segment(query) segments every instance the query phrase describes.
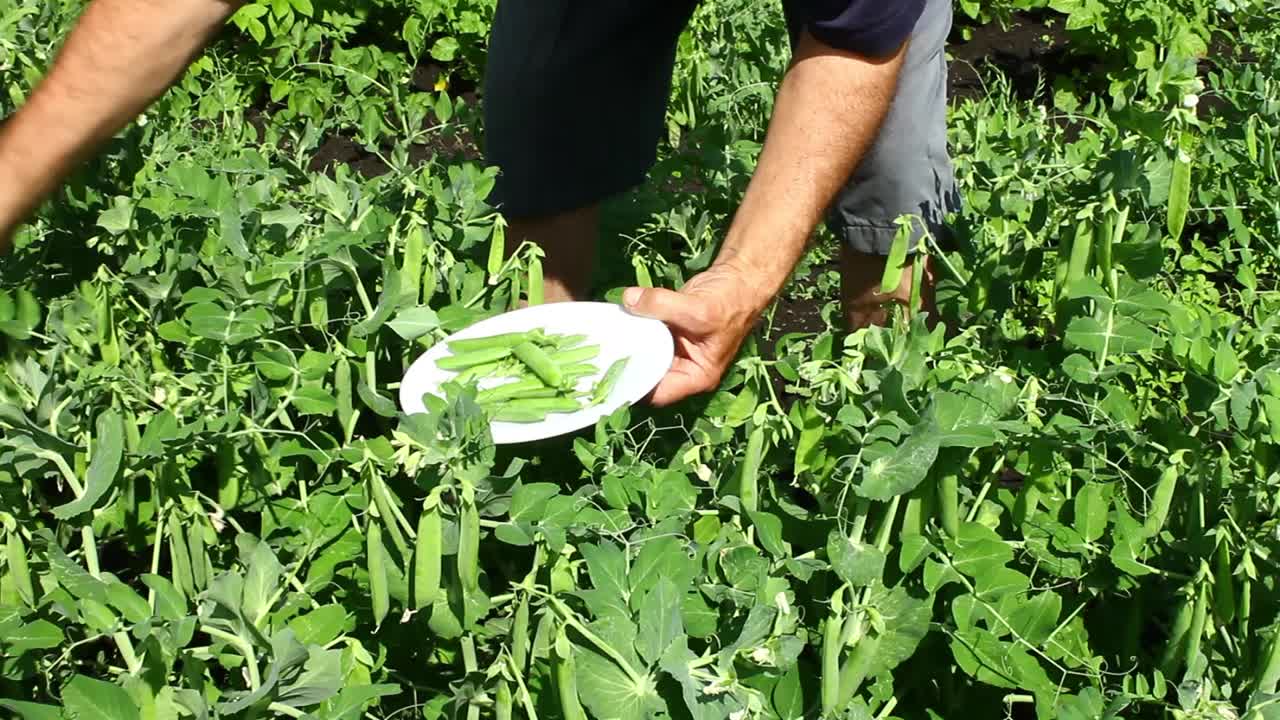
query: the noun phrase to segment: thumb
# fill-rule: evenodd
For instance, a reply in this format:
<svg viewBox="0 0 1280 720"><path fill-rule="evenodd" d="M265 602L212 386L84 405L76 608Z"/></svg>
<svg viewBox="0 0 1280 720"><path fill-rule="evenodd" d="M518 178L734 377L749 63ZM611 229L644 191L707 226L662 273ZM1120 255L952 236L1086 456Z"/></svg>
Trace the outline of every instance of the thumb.
<svg viewBox="0 0 1280 720"><path fill-rule="evenodd" d="M693 332L703 332L707 331L703 301L681 293L661 288L650 288L630 287L623 292L623 305L626 310L634 315L656 319L671 325Z"/></svg>

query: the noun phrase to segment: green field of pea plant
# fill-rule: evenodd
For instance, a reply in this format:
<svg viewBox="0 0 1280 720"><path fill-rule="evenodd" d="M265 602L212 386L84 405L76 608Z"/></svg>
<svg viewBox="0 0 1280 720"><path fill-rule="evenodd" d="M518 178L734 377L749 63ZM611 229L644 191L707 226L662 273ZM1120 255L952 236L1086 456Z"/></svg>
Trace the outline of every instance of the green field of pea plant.
<svg viewBox="0 0 1280 720"><path fill-rule="evenodd" d="M580 433L528 445L494 446L482 397L464 387L422 414L401 414L396 391L407 365L453 332L518 306L538 290L538 251L501 252L505 220L487 201L495 178L476 151L491 0L265 0L247 5L176 86L89 161L20 232L14 253L0 259L0 717L28 720L586 718L934 720L967 718L1260 720L1280 717L1280 34L1275 0L960 0L952 42L951 144L964 205L950 220L955 242L924 247L938 259L940 326L904 310L885 327L839 332L834 240L822 235L717 392L669 408L627 407ZM646 185L607 206L596 298L637 282L675 288L709 264L754 165L789 48L778 2L705 0L682 39L661 155ZM0 7L0 113L12 113L41 77L83 0L15 0Z"/></svg>

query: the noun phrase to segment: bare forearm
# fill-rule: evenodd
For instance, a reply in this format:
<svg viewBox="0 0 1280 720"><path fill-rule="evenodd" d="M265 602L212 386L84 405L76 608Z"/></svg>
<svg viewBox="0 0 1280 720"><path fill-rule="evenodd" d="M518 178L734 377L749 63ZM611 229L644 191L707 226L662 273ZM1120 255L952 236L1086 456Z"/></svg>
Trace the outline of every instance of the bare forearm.
<svg viewBox="0 0 1280 720"><path fill-rule="evenodd" d="M0 127L0 252L5 236L82 160L155 100L180 74L236 7L239 0L92 0L67 40L51 69L24 106Z"/></svg>
<svg viewBox="0 0 1280 720"><path fill-rule="evenodd" d="M873 142L891 102L905 51L905 45L891 58L873 59L835 50L806 35L801 39L793 62L779 89L767 137L755 172L728 233L716 263L729 265L754 284L751 294L761 310L779 292L806 249L807 242L827 208Z"/></svg>

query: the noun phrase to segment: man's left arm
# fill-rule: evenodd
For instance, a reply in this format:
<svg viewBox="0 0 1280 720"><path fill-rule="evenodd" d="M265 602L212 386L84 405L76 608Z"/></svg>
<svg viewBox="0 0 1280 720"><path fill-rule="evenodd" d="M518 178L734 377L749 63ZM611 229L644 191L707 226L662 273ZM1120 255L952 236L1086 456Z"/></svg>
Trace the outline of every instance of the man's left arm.
<svg viewBox="0 0 1280 720"><path fill-rule="evenodd" d="M707 271L691 279L681 291L631 288L624 295L624 303L632 312L662 320L670 326L677 340L677 361L650 398L655 405L667 405L694 394L714 390L761 313L783 287L805 251L810 238L837 192L842 188L875 139L892 101L906 50L906 42L886 57L873 58L827 46L806 31L801 36L793 59L776 96L775 107L757 167L715 262Z"/></svg>

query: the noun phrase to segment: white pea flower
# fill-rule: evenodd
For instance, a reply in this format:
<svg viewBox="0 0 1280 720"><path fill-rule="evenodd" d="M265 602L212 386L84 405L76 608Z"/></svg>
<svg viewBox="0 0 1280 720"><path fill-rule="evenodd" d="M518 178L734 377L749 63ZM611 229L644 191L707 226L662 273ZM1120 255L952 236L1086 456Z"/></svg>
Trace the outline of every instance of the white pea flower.
<svg viewBox="0 0 1280 720"><path fill-rule="evenodd" d="M1194 93L1189 93L1184 96L1182 100L1182 105L1184 108L1193 109L1199 104L1199 96Z"/></svg>

